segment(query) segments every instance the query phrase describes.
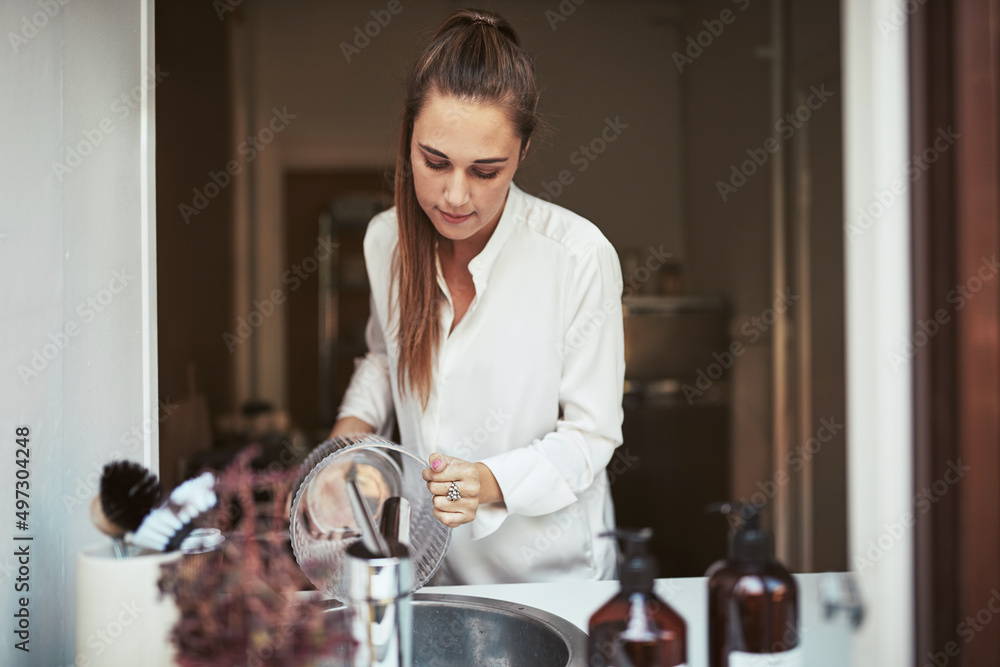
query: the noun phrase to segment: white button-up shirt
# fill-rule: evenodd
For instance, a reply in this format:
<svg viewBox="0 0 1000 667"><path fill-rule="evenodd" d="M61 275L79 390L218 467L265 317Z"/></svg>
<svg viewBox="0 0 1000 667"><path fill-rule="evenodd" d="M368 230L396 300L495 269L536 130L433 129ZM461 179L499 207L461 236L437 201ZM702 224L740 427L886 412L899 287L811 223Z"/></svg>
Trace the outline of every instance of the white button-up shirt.
<svg viewBox="0 0 1000 667"><path fill-rule="evenodd" d="M402 444L426 460L434 452L488 465L504 495L504 502L480 506L475 520L454 530L448 555L437 583L499 583L611 578L615 573L614 541L596 535L615 526L606 467L622 438L624 361L621 270L615 249L592 223L566 209L527 194L512 184L499 223L483 250L468 265L477 291L464 317L451 332L454 314L450 295L438 263L442 339L435 357L428 405L424 411L418 398L397 386L397 310L390 310L391 264L399 232L394 208L377 215L369 224L363 245L372 294L372 310L366 333L369 353L358 362L338 415L358 417L386 434L395 410Z"/></svg>

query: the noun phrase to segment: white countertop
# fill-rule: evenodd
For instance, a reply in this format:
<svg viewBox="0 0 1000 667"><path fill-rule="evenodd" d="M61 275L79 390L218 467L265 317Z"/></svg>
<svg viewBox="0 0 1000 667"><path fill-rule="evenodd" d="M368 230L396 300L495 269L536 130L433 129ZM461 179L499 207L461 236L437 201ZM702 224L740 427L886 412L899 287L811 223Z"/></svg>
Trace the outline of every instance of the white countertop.
<svg viewBox="0 0 1000 667"><path fill-rule="evenodd" d="M586 631L590 616L619 590L618 581L558 583L431 587L422 588L419 593L447 594L489 598L523 604L560 616ZM851 631L847 620L842 613L828 621L824 619L820 601L820 584L826 574L794 575L799 585L800 609L800 630L804 655L803 664L812 667L845 667L851 664L850 639ZM657 579L655 592L682 615L688 623L688 667L707 667L707 578Z"/></svg>

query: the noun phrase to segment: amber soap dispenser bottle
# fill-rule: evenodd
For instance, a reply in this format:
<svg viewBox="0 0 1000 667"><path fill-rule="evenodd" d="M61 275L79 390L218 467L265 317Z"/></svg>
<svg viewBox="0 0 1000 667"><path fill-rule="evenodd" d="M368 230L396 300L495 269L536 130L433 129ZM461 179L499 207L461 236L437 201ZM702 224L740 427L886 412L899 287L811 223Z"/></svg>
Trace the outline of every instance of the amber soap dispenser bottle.
<svg viewBox="0 0 1000 667"><path fill-rule="evenodd" d="M798 588L793 576L774 556L773 535L761 527L759 510L753 505L733 502L713 504L706 509L710 512L729 515L737 526L730 538L730 554L728 559L713 564L707 572L709 605L709 667L804 667L798 627Z"/></svg>
<svg viewBox="0 0 1000 667"><path fill-rule="evenodd" d="M618 537L624 542L624 556L621 566L621 590L591 617L589 624L588 665L592 667L686 667L686 625L684 619L669 605L653 593L654 583L657 573L656 561L648 552L648 543L652 535L650 527L639 530L620 529L601 536Z"/></svg>

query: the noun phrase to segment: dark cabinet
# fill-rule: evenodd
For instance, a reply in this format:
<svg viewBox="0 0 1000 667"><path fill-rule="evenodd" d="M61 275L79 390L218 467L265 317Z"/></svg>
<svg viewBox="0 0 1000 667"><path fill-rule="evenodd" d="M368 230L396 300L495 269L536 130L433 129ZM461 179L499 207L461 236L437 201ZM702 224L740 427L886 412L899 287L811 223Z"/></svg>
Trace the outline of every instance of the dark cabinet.
<svg viewBox="0 0 1000 667"><path fill-rule="evenodd" d="M624 443L608 468L618 526L653 527L654 533L650 548L659 560L661 577L702 576L709 565L726 554L727 525L717 517L704 513L705 505L730 497L730 428L729 371L725 354L729 350L728 309L723 299L708 297L674 296L625 299L626 359L626 384L623 431Z"/></svg>

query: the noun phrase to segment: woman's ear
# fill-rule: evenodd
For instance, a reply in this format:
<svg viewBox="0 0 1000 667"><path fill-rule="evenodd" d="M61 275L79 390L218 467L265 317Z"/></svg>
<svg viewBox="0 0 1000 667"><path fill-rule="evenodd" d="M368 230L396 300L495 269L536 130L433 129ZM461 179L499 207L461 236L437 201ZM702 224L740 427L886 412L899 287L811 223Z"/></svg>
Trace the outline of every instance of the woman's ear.
<svg viewBox="0 0 1000 667"><path fill-rule="evenodd" d="M521 150L519 158L519 163L524 161L530 145L530 137L529 140L526 142Z"/></svg>

